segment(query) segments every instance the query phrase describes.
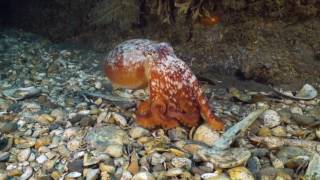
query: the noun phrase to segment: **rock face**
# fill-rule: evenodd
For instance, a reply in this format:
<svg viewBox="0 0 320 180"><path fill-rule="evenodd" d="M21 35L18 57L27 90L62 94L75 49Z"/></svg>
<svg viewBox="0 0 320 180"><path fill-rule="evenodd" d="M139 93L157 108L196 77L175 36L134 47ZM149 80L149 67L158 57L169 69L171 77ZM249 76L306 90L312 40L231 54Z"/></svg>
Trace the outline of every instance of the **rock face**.
<svg viewBox="0 0 320 180"><path fill-rule="evenodd" d="M281 1L281 13L279 14L279 4L268 4L266 9L264 3L254 3L254 7L246 8L246 4L243 0L239 7L231 6L238 3L227 3L220 5L229 12L223 12L218 25L206 27L195 23L191 40L189 25L185 25L185 17L177 17L174 26L159 22L152 14L143 19L148 23L137 22L129 17L136 17L138 6L128 6L125 11L130 12L134 16L117 16L112 23L105 22L103 27L98 25L90 26L97 18L93 16L103 1L58 0L45 3L39 0L29 1L10 0L2 1L0 12L4 14L0 18L0 25L4 25L22 28L48 36L52 39L58 39L63 40L73 38L92 45L96 49L106 52L120 42L135 37L144 37L165 42L170 42L173 46L179 57L188 62L192 61L193 68L199 72L220 73L232 75L236 73L242 78L275 85L286 84L299 87L307 81L311 82L319 82L320 64L320 52L319 48L320 22L316 18L320 8L312 1L298 7L293 6L298 5L293 2L292 7L287 7L286 1Z"/></svg>

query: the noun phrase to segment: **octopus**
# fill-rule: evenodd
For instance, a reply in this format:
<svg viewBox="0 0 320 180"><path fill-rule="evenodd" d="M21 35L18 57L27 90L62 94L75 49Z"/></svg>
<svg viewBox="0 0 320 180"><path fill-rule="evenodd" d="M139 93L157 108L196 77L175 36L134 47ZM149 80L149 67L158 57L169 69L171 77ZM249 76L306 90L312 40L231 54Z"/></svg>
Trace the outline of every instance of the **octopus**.
<svg viewBox="0 0 320 180"><path fill-rule="evenodd" d="M160 43L145 39L132 39L121 43L114 48L105 58L103 67L106 76L111 82L114 87L118 87L130 89L137 89L148 88L149 94L149 99L137 103L136 118L137 124L145 128L152 129L158 127L166 129L174 128L181 125L189 127L198 126L201 116L213 130L224 130L224 124L214 114L211 110L207 100L196 77L186 63L175 55L173 48L167 43L162 42Z"/></svg>

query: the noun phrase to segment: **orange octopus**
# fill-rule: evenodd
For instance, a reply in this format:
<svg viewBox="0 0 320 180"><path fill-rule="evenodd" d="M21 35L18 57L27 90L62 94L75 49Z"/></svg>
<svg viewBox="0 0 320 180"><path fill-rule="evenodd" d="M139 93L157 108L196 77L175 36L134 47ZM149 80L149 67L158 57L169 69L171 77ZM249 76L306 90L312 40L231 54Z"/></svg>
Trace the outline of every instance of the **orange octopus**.
<svg viewBox="0 0 320 180"><path fill-rule="evenodd" d="M171 46L166 43L159 43L144 39L133 39L124 42L115 47L108 55L104 62L104 70L106 75L114 87L119 87L131 89L139 89L148 87L149 91L149 99L145 101L138 103L136 114L136 121L141 126L150 129L157 127L161 127L167 129L174 128L180 125L191 127L198 126L201 114L210 127L216 130L224 130L224 125L212 112L200 86L195 76L187 65L175 55Z"/></svg>

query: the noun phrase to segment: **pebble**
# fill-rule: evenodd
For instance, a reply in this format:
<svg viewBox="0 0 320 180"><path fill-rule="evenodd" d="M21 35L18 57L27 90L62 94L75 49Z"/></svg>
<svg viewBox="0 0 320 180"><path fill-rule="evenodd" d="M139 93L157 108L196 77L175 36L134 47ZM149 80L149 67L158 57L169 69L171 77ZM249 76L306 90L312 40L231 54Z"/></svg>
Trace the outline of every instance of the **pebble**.
<svg viewBox="0 0 320 180"><path fill-rule="evenodd" d="M155 180L155 178L151 173L147 172L140 172L138 173L132 177L132 180Z"/></svg>
<svg viewBox="0 0 320 180"><path fill-rule="evenodd" d="M118 144L115 144L108 146L105 150L106 153L115 158L120 157L122 156L123 152L123 146Z"/></svg>
<svg viewBox="0 0 320 180"><path fill-rule="evenodd" d="M1 122L0 125L0 132L3 133L7 134L15 132L18 128L18 126L16 122Z"/></svg>
<svg viewBox="0 0 320 180"><path fill-rule="evenodd" d="M36 158L36 160L39 164L43 164L44 162L48 160L48 158L44 155L43 154L41 155L40 156Z"/></svg>
<svg viewBox="0 0 320 180"><path fill-rule="evenodd" d="M173 168L169 169L166 173L166 176L171 177L177 176L183 174L184 170L183 172L183 169L179 168Z"/></svg>
<svg viewBox="0 0 320 180"><path fill-rule="evenodd" d="M171 162L173 166L177 168L181 168L185 167L187 169L191 169L192 163L193 162L189 159L185 158L174 157L176 158L173 158Z"/></svg>
<svg viewBox="0 0 320 180"><path fill-rule="evenodd" d="M229 175L231 180L253 180L255 179L252 174L247 168L239 166L240 167L236 167L228 170L227 171Z"/></svg>
<svg viewBox="0 0 320 180"><path fill-rule="evenodd" d="M28 167L27 166L23 172L23 174L18 178L21 180L26 180L30 178L32 176L33 172L33 168L29 166Z"/></svg>
<svg viewBox="0 0 320 180"><path fill-rule="evenodd" d="M262 118L264 122L264 125L269 128L272 128L277 126L280 125L281 121L280 117L278 113L276 111L272 110L268 109L270 110L267 110L263 113Z"/></svg>
<svg viewBox="0 0 320 180"><path fill-rule="evenodd" d="M26 149L21 150L17 156L18 160L18 161L23 162L23 161L27 161L31 153L31 149L30 148L26 148Z"/></svg>
<svg viewBox="0 0 320 180"><path fill-rule="evenodd" d="M166 159L165 157L158 153L153 153L151 157L151 164L154 165L158 165L163 163Z"/></svg>
<svg viewBox="0 0 320 180"><path fill-rule="evenodd" d="M203 142L208 145L211 146L213 145L216 140L220 137L218 132L214 131L209 127L207 125L203 124L204 125L199 126L196 131L193 137L194 140L198 141Z"/></svg>
<svg viewBox="0 0 320 180"><path fill-rule="evenodd" d="M70 151L75 151L79 149L81 145L82 141L82 139L78 137L77 137L75 138L74 138L69 141L68 140L67 147Z"/></svg>
<svg viewBox="0 0 320 180"><path fill-rule="evenodd" d="M132 139L137 139L143 136L149 136L150 134L150 132L148 130L141 127L135 127L131 129L130 129L129 133L130 137L134 138Z"/></svg>
<svg viewBox="0 0 320 180"><path fill-rule="evenodd" d="M69 172L74 172L74 171L78 172L82 172L83 170L83 166L84 164L82 159L77 159L73 161L69 163L68 163L67 167Z"/></svg>
<svg viewBox="0 0 320 180"><path fill-rule="evenodd" d="M100 170L98 169L93 169L89 168L91 169L86 169L87 173L86 171L86 180L96 180L98 177L100 173Z"/></svg>
<svg viewBox="0 0 320 180"><path fill-rule="evenodd" d="M0 152L0 162L4 162L9 160L10 156L10 153L8 152Z"/></svg>
<svg viewBox="0 0 320 180"><path fill-rule="evenodd" d="M278 126L272 129L271 130L272 135L278 137L286 137L287 135L286 128L282 126Z"/></svg>

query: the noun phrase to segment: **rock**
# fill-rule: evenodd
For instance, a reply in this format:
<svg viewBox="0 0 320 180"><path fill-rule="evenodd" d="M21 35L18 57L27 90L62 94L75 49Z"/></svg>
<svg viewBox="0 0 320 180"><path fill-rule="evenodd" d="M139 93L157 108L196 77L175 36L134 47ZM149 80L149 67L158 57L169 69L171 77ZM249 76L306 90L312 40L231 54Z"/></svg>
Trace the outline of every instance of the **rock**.
<svg viewBox="0 0 320 180"><path fill-rule="evenodd" d="M155 180L155 178L151 173L147 172L141 172L137 173L137 174L133 176L132 180Z"/></svg>
<svg viewBox="0 0 320 180"><path fill-rule="evenodd" d="M281 126L278 126L274 128L271 130L273 136L280 137L286 137L287 135L287 133L285 127Z"/></svg>
<svg viewBox="0 0 320 180"><path fill-rule="evenodd" d="M320 120L317 119L311 116L303 115L296 113L292 113L292 119L299 125L308 126L312 127L313 126L318 125L320 124Z"/></svg>
<svg viewBox="0 0 320 180"><path fill-rule="evenodd" d="M56 119L56 121L63 121L65 117L65 113L60 109L54 109L51 113L50 115Z"/></svg>
<svg viewBox="0 0 320 180"><path fill-rule="evenodd" d="M188 135L185 129L181 127L179 127L172 129L168 130L168 135L170 139L171 140L173 141L184 140L188 138Z"/></svg>
<svg viewBox="0 0 320 180"><path fill-rule="evenodd" d="M141 127L135 127L131 129L130 128L129 134L133 139L137 139L143 136L149 136L150 134L150 132L148 130Z"/></svg>
<svg viewBox="0 0 320 180"><path fill-rule="evenodd" d="M0 162L4 162L8 161L10 157L10 153L8 152L0 152Z"/></svg>
<svg viewBox="0 0 320 180"><path fill-rule="evenodd" d="M179 168L172 168L170 169L166 172L166 176L171 177L177 176L183 174L183 169Z"/></svg>
<svg viewBox="0 0 320 180"><path fill-rule="evenodd" d="M153 165L157 165L161 164L165 161L165 157L158 153L153 153L151 156L151 164Z"/></svg>
<svg viewBox="0 0 320 180"><path fill-rule="evenodd" d="M264 137L271 136L272 134L271 135L271 130L267 127L263 127L259 129L258 135Z"/></svg>
<svg viewBox="0 0 320 180"><path fill-rule="evenodd" d="M129 138L126 132L120 129L119 127L111 125L112 126L108 126L96 127L94 128L88 132L86 138L85 138L89 148L96 149L99 151L103 152L111 145L123 145L128 143L129 142ZM115 147L118 149L122 149L123 148L119 146ZM112 148L107 151L112 151Z"/></svg>
<svg viewBox="0 0 320 180"><path fill-rule="evenodd" d="M279 125L280 125L281 121L280 117L278 113L276 111L272 110L269 109L264 112L262 116L264 123L265 126L271 128L275 127Z"/></svg>
<svg viewBox="0 0 320 180"><path fill-rule="evenodd" d="M40 138L36 140L35 147L37 149L41 147L41 146L45 146L51 144L51 142L52 140L50 136L43 136L45 137L40 137Z"/></svg>
<svg viewBox="0 0 320 180"><path fill-rule="evenodd" d="M211 128L204 124L204 125L199 126L196 131L193 137L194 140L198 141L203 142L208 145L211 146L213 145L216 140L220 137L218 132L212 130Z"/></svg>
<svg viewBox="0 0 320 180"><path fill-rule="evenodd" d="M110 174L114 174L116 170L115 166L109 165L104 163L100 163L99 166L99 168L101 172L105 172Z"/></svg>
<svg viewBox="0 0 320 180"><path fill-rule="evenodd" d="M292 114L298 114L303 115L303 112L301 108L297 106L294 106L293 108L292 106L290 110Z"/></svg>
<svg viewBox="0 0 320 180"><path fill-rule="evenodd" d="M32 167L28 166L29 167L26 167L19 179L22 180L26 180L30 178L33 174L33 170Z"/></svg>
<svg viewBox="0 0 320 180"><path fill-rule="evenodd" d="M90 116L85 116L83 117L82 117L79 123L81 127L93 126L96 122L95 119L94 119Z"/></svg>
<svg viewBox="0 0 320 180"><path fill-rule="evenodd" d="M7 134L15 132L18 128L18 124L15 122L1 122L0 125L0 132L3 133Z"/></svg>
<svg viewBox="0 0 320 180"><path fill-rule="evenodd" d="M83 170L83 164L84 164L82 159L77 159L73 161L69 163L68 163L67 167L69 172L82 172Z"/></svg>
<svg viewBox="0 0 320 180"><path fill-rule="evenodd" d="M127 169L128 169L129 172L134 175L138 173L140 167L139 166L138 157L137 153L133 152L131 155L130 159L130 163Z"/></svg>
<svg viewBox="0 0 320 180"><path fill-rule="evenodd" d="M65 176L65 179L68 180L70 179L71 180L71 178L77 178L81 177L82 174L79 172L71 172Z"/></svg>
<svg viewBox="0 0 320 180"><path fill-rule="evenodd" d="M100 171L99 169L87 169L86 176L86 180L96 180L98 178Z"/></svg>
<svg viewBox="0 0 320 180"><path fill-rule="evenodd" d="M115 158L121 157L123 153L123 146L118 144L112 144L114 145L109 145L105 150L106 153Z"/></svg>
<svg viewBox="0 0 320 180"><path fill-rule="evenodd" d="M303 166L303 164L307 163L310 159L311 156L312 158L312 154L305 150L301 148L297 147L288 146L286 147L282 147L278 152L276 155L276 157L282 161L285 166L294 169Z"/></svg>
<svg viewBox="0 0 320 180"><path fill-rule="evenodd" d="M69 141L68 140L67 147L70 151L75 151L79 149L82 144L81 145L82 141L82 138L78 137L74 138Z"/></svg>
<svg viewBox="0 0 320 180"><path fill-rule="evenodd" d="M23 161L27 161L31 153L31 149L29 148L27 148L22 150L18 153L17 157L18 161L23 162Z"/></svg>
<svg viewBox="0 0 320 180"><path fill-rule="evenodd" d="M41 155L40 156L36 158L36 160L39 164L43 164L44 162L48 160L48 158L44 155L43 154Z"/></svg>
<svg viewBox="0 0 320 180"><path fill-rule="evenodd" d="M66 129L63 134L63 136L67 137L68 138L74 137L78 136L80 129L79 127L73 127Z"/></svg>
<svg viewBox="0 0 320 180"><path fill-rule="evenodd" d="M110 119L114 120L116 123L122 126L126 126L127 125L127 121L126 118L121 115L117 113L113 113L115 112L111 113Z"/></svg>
<svg viewBox="0 0 320 180"><path fill-rule="evenodd" d="M98 82L95 82L95 88L99 90L100 89L102 88L102 83L100 81L96 81Z"/></svg>
<svg viewBox="0 0 320 180"><path fill-rule="evenodd" d="M239 166L240 167L237 167L230 169L227 171L229 175L231 180L253 180L255 179L252 174L247 168Z"/></svg>
<svg viewBox="0 0 320 180"><path fill-rule="evenodd" d="M187 169L191 169L192 162L191 160L187 158L182 158L176 157L172 159L172 162L171 162L174 167L179 168L183 168L183 167Z"/></svg>

